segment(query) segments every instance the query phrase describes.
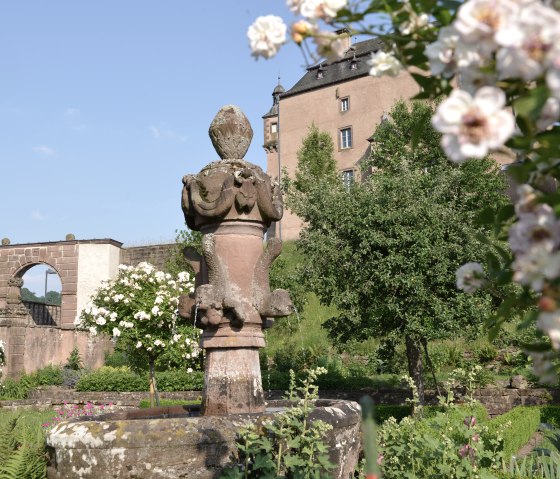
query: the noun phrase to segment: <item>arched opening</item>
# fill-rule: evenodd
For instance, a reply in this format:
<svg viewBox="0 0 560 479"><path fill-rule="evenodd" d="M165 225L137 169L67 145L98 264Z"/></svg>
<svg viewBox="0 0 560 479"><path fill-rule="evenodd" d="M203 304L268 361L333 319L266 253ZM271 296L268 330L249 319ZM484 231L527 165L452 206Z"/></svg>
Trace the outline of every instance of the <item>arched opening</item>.
<svg viewBox="0 0 560 479"><path fill-rule="evenodd" d="M51 326L55 326L60 324L61 312L61 297L62 285L60 277L54 268L47 264L34 264L19 272L18 276L22 278L23 282L20 293L22 302L28 310L34 322L38 325Z"/></svg>

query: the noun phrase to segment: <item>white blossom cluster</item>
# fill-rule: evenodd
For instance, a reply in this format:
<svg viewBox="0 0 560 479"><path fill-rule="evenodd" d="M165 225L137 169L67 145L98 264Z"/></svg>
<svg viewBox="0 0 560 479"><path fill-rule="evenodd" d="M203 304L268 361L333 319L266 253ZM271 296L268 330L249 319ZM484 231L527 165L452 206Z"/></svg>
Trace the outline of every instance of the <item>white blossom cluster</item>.
<svg viewBox="0 0 560 479"><path fill-rule="evenodd" d="M304 17L291 25L291 31L292 39L299 44L307 37L313 37L317 50L318 56L333 59L342 57L345 49L344 43L335 33L328 31L320 31L319 22L331 23L341 9L345 8L348 0L287 0L287 5L294 14ZM287 34L288 28L281 17L270 15L258 17L248 30L247 34L253 57L270 58L276 54L281 46L287 41Z"/></svg>
<svg viewBox="0 0 560 479"><path fill-rule="evenodd" d="M500 147L513 135L515 126L513 114L505 108L506 98L504 92L498 86L502 80L520 79L527 82L533 81L544 75L552 95L548 99L536 125L541 129L546 129L560 118L560 13L538 0L515 1L507 0L469 0L459 8L456 19L451 26L441 28L437 41L429 45L425 50L433 74L451 78L457 74L459 87L439 107L433 119L434 127L443 134L442 146L448 156L455 162L461 162L471 158L483 158L490 151Z"/></svg>
<svg viewBox="0 0 560 479"><path fill-rule="evenodd" d="M194 339L198 336L198 330L178 324L177 309L180 295L194 292L194 285L189 273L181 272L176 277L155 269L151 264L143 262L136 266L119 265L117 278L104 282L89 301L75 321L76 326L88 330L93 335L100 333L108 334L115 340L125 340L134 350L140 350L152 355L157 355L170 348L178 349L175 353L186 359L194 359L201 353Z"/></svg>

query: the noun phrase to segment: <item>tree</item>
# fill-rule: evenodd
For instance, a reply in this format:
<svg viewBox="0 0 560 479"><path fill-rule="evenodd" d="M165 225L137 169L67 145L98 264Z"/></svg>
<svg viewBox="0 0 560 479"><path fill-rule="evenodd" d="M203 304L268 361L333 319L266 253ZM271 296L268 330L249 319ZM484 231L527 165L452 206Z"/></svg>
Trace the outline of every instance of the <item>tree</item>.
<svg viewBox="0 0 560 479"><path fill-rule="evenodd" d="M495 297L489 291L466 295L456 289L455 271L465 262L483 258L489 247L476 237L485 233L484 227L477 225L476 216L484 206L506 204L505 181L493 160L487 159L455 166L449 163L439 146L440 137L428 120L434 110L424 102L410 105L400 102L393 107L389 116L375 131L370 160L364 163L364 172L373 171L362 183L356 183L348 190L340 182L309 181L310 189L304 194L289 194L288 205L306 222L298 246L305 259L304 278L323 303L336 305L340 313L327 321L326 326L334 339L343 342L396 333L405 337L410 373L414 378L421 396L423 392L421 347L429 340L475 329L495 308Z"/></svg>
<svg viewBox="0 0 560 479"><path fill-rule="evenodd" d="M310 189L318 178L322 178L333 179L337 174L336 162L334 158L334 147L332 137L326 132L321 132L313 123L309 128L309 132L303 141L302 147L297 151L298 165L293 186L298 191L304 193Z"/></svg>
<svg viewBox="0 0 560 479"><path fill-rule="evenodd" d="M37 297L35 293L31 291L27 288L22 286L20 295L22 300L25 301L39 302L42 301L42 297Z"/></svg>
<svg viewBox="0 0 560 479"><path fill-rule="evenodd" d="M155 375L155 361L165 354L175 362L180 357L191 372L197 365L197 358L200 353L197 343L199 330L191 326L180 322L176 312L179 302L179 296L193 291L194 286L188 273L182 272L175 277L168 273L158 271L149 263L141 263L135 266L120 265L118 275L113 279L102 284L85 307L75 324L80 328L87 330L93 335L104 333L112 336L120 350L125 351L133 363L142 363L147 357L150 373L150 391L159 406L159 400Z"/></svg>
<svg viewBox="0 0 560 479"><path fill-rule="evenodd" d="M61 296L60 292L54 291L48 291L46 295L46 301L44 301L48 304L55 305L61 305Z"/></svg>

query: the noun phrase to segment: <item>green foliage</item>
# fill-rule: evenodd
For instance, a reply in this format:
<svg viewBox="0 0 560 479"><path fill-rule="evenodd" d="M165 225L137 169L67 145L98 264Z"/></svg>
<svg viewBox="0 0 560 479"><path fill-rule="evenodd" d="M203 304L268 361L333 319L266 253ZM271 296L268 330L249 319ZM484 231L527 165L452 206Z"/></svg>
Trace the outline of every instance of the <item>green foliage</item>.
<svg viewBox="0 0 560 479"><path fill-rule="evenodd" d="M549 405L540 407L541 415L541 419L540 417L542 423L546 423L556 427L558 429L560 429L560 406L552 405Z"/></svg>
<svg viewBox="0 0 560 479"><path fill-rule="evenodd" d="M45 302L45 296L38 296L27 288L23 287L21 289L21 298L23 301L40 302ZM46 304L57 305L61 305L61 293L56 291L47 291L46 300Z"/></svg>
<svg viewBox="0 0 560 479"><path fill-rule="evenodd" d="M307 302L307 291L299 276L298 267L300 263L304 260L297 251L293 241L283 242L282 252L278 258L272 263L269 274L270 280L270 285L272 290L280 288L288 291L291 299L297 311L300 315ZM294 313L289 319L281 320L284 328L288 324L294 327L299 323Z"/></svg>
<svg viewBox="0 0 560 479"><path fill-rule="evenodd" d="M258 428L251 424L241 429L238 433L237 446L238 450L236 463L225 469L221 477L229 479L254 478L314 478L318 479L330 477L329 472L333 467L328 458L328 447L323 441L325 433L333 427L319 420L309 421L309 415L313 409L313 402L318 396L318 389L314 382L320 374L326 371L319 369L308 371L307 378L302 381L300 386L296 385L295 374L291 376L290 387L286 398L294 402L294 406L279 414L275 414L271 420L266 421Z"/></svg>
<svg viewBox="0 0 560 479"><path fill-rule="evenodd" d="M519 406L504 414L488 422L489 434L495 438L501 436L500 447L504 457L507 461L512 456L516 454L521 447L526 444L537 429L541 420L541 413L540 408Z"/></svg>
<svg viewBox="0 0 560 479"><path fill-rule="evenodd" d="M500 444L499 439L492 436L484 424L487 414L484 408L469 406L457 406L452 403L453 396L449 395L446 401L442 400L441 406L428 412L423 408L419 408L414 416L403 418L399 423L393 418L387 419L379 430L378 445L382 460L382 470L384 479L416 478L420 479L429 478L453 479L458 478L495 477L491 471L497 471L502 462L498 449Z"/></svg>
<svg viewBox="0 0 560 479"><path fill-rule="evenodd" d="M136 373L127 367L116 367L105 366L81 377L76 385L76 390L81 391L115 391L119 392L132 391L144 391L148 389L149 385L148 373L140 374ZM203 385L203 374L201 371L189 372L182 370L167 370L158 373L158 387L160 391L174 391L201 390Z"/></svg>
<svg viewBox="0 0 560 479"><path fill-rule="evenodd" d="M104 366L85 375L80 378L75 387L77 391L116 391L120 392L127 391L146 391L149 386L149 381L145 376L141 376L133 372L127 367L114 368L109 366Z"/></svg>
<svg viewBox="0 0 560 479"><path fill-rule="evenodd" d="M61 385L63 382L63 377L62 368L50 365L33 373L28 374L24 374L18 379L14 379L8 378L0 384L0 398L5 399L25 399L29 391L39 386L50 385Z"/></svg>
<svg viewBox="0 0 560 479"><path fill-rule="evenodd" d="M83 368L83 364L79 351L77 347L74 347L70 354L64 367L68 369L75 370L79 370Z"/></svg>
<svg viewBox="0 0 560 479"><path fill-rule="evenodd" d="M202 400L192 400L170 399L160 399L160 406L164 407L167 406L187 406L200 405ZM142 399L139 404L139 408L150 408L151 406L150 401L146 399Z"/></svg>
<svg viewBox="0 0 560 479"><path fill-rule="evenodd" d="M185 259L184 252L185 248L192 248L201 255L202 253L202 236L200 232L188 230L176 230L175 245L176 246L171 252L167 260L166 259L164 270L172 275L176 275L184 270L194 275L194 271L190 263Z"/></svg>
<svg viewBox="0 0 560 479"><path fill-rule="evenodd" d="M407 104L400 102L392 108L389 119L381 124L372 143L372 158L366 165L376 169L368 178L347 190L340 182L311 181L305 195L288 189L287 205L306 223L297 246L305 260L302 279L324 304L336 306L338 313L325 322L325 326L336 343L395 334L430 340L479 330L481 323L495 311L496 300L504 293L497 289L466 295L456 289L455 271L467 261L483 260L492 247L479 239L485 237L489 230L476 222L477 213L488 204L501 205L508 201L504 194L506 182L491 159L454 166L447 161L439 146L440 137L425 119L433 113L432 107L424 103ZM411 134L411 124L423 124L424 130L415 145Z"/></svg>
<svg viewBox="0 0 560 479"><path fill-rule="evenodd" d="M53 412L3 412L0 416L0 479L46 479L46 454L44 433L40 425L51 416Z"/></svg>
<svg viewBox="0 0 560 479"><path fill-rule="evenodd" d="M20 296L23 301L27 301L38 302L43 300L43 297L39 298L36 294L25 287L22 287L21 290Z"/></svg>
<svg viewBox="0 0 560 479"><path fill-rule="evenodd" d="M301 147L297 153L298 162L293 186L297 192L304 193L308 192L316 181L320 180L335 181L337 177L337 166L334 157L334 148L333 141L329 133L321 131L313 124L309 128L309 133L304 139ZM285 179L285 186L289 184L289 180Z"/></svg>

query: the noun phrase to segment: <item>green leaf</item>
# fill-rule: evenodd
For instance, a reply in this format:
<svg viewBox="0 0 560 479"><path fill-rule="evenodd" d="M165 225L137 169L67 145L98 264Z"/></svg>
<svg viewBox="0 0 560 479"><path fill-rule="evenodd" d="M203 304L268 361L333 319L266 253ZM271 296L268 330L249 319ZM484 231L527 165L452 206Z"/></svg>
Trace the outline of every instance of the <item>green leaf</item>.
<svg viewBox="0 0 560 479"><path fill-rule="evenodd" d="M549 92L547 86L539 86L529 91L529 93L517 99L513 103L514 110L517 115L534 121L538 118L545 103L549 96Z"/></svg>

